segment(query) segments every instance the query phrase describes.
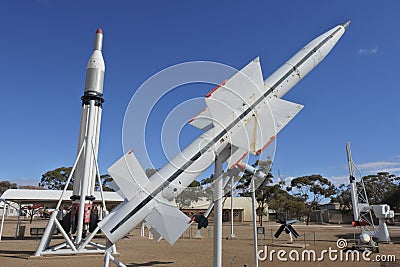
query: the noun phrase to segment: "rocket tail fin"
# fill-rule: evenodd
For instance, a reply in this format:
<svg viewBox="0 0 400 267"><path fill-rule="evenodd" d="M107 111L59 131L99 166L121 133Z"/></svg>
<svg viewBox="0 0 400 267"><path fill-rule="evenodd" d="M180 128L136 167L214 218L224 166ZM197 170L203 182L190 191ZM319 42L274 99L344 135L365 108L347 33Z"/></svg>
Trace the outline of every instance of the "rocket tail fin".
<svg viewBox="0 0 400 267"><path fill-rule="evenodd" d="M149 181L144 171L137 160L132 151L127 153L111 166L108 170L113 179L113 184L112 182L111 187L123 197L127 199L132 199L136 195L139 190L143 190L149 185Z"/></svg>
<svg viewBox="0 0 400 267"><path fill-rule="evenodd" d="M155 238L158 242L162 236L169 244L173 245L180 236L184 233L187 228L191 225L190 218L187 216L177 208L171 204L166 199L162 199L158 204L146 218L145 220L147 224Z"/></svg>
<svg viewBox="0 0 400 267"><path fill-rule="evenodd" d="M201 130L206 131L212 128L213 127L213 123L211 117L211 115L207 107L206 107L191 119L189 120L189 124Z"/></svg>

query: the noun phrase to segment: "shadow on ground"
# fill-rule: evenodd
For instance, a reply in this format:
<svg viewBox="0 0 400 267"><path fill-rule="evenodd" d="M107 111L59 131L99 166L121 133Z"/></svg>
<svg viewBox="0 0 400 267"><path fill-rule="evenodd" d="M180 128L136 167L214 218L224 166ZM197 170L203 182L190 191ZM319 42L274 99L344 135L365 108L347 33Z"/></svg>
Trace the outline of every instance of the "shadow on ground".
<svg viewBox="0 0 400 267"><path fill-rule="evenodd" d="M27 259L32 255L36 252L34 251L29 250L25 251L21 250L16 251L8 250L0 250L0 255L3 257L14 258L23 259Z"/></svg>
<svg viewBox="0 0 400 267"><path fill-rule="evenodd" d="M175 262L165 261L148 261L150 262L138 263L131 263L126 267L130 267L147 266L164 266L169 264L173 264Z"/></svg>

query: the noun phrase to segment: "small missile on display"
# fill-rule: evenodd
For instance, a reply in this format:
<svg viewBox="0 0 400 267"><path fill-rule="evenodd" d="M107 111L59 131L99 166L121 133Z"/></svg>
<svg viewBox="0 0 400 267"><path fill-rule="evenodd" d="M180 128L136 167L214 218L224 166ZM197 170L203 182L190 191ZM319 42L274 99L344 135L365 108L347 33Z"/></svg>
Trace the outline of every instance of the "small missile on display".
<svg viewBox="0 0 400 267"><path fill-rule="evenodd" d="M240 162L247 154L258 155L275 139L277 134L299 113L304 106L281 99L290 90L325 58L345 32L350 22L338 25L314 39L299 51L264 81L259 58L254 59L241 70L212 90L204 98L206 107L188 123L204 131L202 134L157 172L148 178L133 153L127 153L111 166L108 170L125 201L99 222L99 227L111 243L115 243L144 221L148 225L156 240L161 236L172 245L190 225L191 220L171 203L184 189L215 161L221 151L227 151L231 152L226 162L230 168L233 163ZM266 178L264 174L247 165L240 164L243 169L259 177Z"/></svg>

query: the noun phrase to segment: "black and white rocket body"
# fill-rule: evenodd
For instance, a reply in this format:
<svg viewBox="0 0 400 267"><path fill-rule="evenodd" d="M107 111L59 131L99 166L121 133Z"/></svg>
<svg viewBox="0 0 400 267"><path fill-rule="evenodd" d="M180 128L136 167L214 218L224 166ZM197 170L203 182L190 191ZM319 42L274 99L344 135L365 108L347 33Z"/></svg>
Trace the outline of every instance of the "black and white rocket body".
<svg viewBox="0 0 400 267"><path fill-rule="evenodd" d="M82 98L82 109L79 138L78 143L78 152L73 167L58 201L55 209L51 215L41 240L35 253L35 256L49 255L60 255L94 253L105 253L104 245L97 244L91 241L96 231L98 220L97 212L93 211L92 206L94 199L95 182L99 174L97 160L99 140L103 98L103 86L105 66L102 54L102 42L103 38L102 29L97 29L96 36L93 52L87 65L85 89ZM68 188L71 183L73 184L72 207L67 214L63 214L61 205ZM65 242L60 244L50 246L55 228L57 228L65 240ZM106 211L105 201L102 192L101 194L103 211ZM112 247L113 251L115 251L115 246ZM90 231L91 235L87 236Z"/></svg>
<svg viewBox="0 0 400 267"><path fill-rule="evenodd" d="M73 201L73 207L71 215L72 225L72 230L74 233L76 228L78 244L82 236L82 232L87 230L90 220L90 215L94 198L93 195L95 187L96 176L98 172L97 161L99 141L103 99L103 85L104 81L105 65L102 53L102 48L103 34L101 29L97 29L96 36L93 52L87 65L86 74L86 80L84 94L82 97L82 108L78 146L78 161L75 173L75 179L73 185L73 195L71 198ZM84 210L79 208L84 206Z"/></svg>

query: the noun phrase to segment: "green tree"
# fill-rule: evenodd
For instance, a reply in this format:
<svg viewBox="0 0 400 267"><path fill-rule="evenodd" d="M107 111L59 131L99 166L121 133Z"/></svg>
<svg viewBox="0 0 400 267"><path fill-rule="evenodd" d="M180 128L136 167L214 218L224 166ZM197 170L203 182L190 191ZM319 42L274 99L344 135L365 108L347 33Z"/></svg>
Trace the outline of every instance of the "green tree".
<svg viewBox="0 0 400 267"><path fill-rule="evenodd" d="M384 199L383 197L383 202L384 204L388 204L391 208L393 210L396 212L400 212L400 187L397 187L390 190L390 191L386 193Z"/></svg>
<svg viewBox="0 0 400 267"><path fill-rule="evenodd" d="M392 209L397 211L400 210L400 193L399 182L400 178L394 175L387 172L380 172L373 175L363 176L364 185L369 203L370 205L379 204L389 204ZM341 184L336 190L336 195L331 198L331 202L339 202L341 210L346 211L352 212L352 205L350 188L350 184ZM360 181L356 183L359 185L362 182Z"/></svg>
<svg viewBox="0 0 400 267"><path fill-rule="evenodd" d="M49 171L42 175L41 182L40 180L39 187L42 187L46 189L56 190L60 190L64 189L67 180L71 172L72 168L73 167L61 167L54 170ZM72 177L67 189L72 190L73 181L74 177Z"/></svg>
<svg viewBox="0 0 400 267"><path fill-rule="evenodd" d="M335 187L328 179L321 176L321 175L314 174L312 175L299 177L292 180L291 182L291 186L287 188L288 192L293 190L295 196L300 198L304 201L306 205L307 221L307 226L310 218L311 211L317 207L324 198L329 198L335 194Z"/></svg>
<svg viewBox="0 0 400 267"><path fill-rule="evenodd" d="M210 177L202 179L201 181L201 185L205 185L210 184L213 182L213 176L215 175L211 174Z"/></svg>
<svg viewBox="0 0 400 267"><path fill-rule="evenodd" d="M350 184L344 185L346 184L342 184L335 189L336 192L334 196L331 196L331 203L337 202L340 206L339 207L342 212L351 212L352 210L352 202L350 188Z"/></svg>
<svg viewBox="0 0 400 267"><path fill-rule="evenodd" d="M104 174L100 176L100 178L102 182L102 187L103 191L114 191L110 186L110 184L113 180L114 179L110 176L112 175L106 174Z"/></svg>
<svg viewBox="0 0 400 267"><path fill-rule="evenodd" d="M115 190L110 187L110 183L114 180L113 179L110 174L104 174L100 176L100 178L102 185L102 190L105 191L113 191ZM100 190L99 183L97 178L96 176L95 189L97 191L99 191Z"/></svg>
<svg viewBox="0 0 400 267"><path fill-rule="evenodd" d="M295 218L300 220L302 216L306 215L306 209L305 202L301 198L290 195L289 193L279 187L276 187L275 191L273 196L269 202L269 207L277 212L277 214L284 214L284 216L277 219L285 220Z"/></svg>
<svg viewBox="0 0 400 267"><path fill-rule="evenodd" d="M42 189L59 190L63 190L70 174L72 170L72 167L61 167L54 170L49 171L42 175L41 180L39 184L39 188L35 188L31 186L26 189L37 189L41 188ZM103 191L114 191L109 185L113 179L109 174L104 174L100 176ZM74 175L73 175L69 184L67 188L69 190L73 190ZM95 186L95 190L99 190L99 182L96 176Z"/></svg>
<svg viewBox="0 0 400 267"><path fill-rule="evenodd" d="M365 176L363 178L365 188L368 199L370 205L379 204L385 204L384 201L387 196L394 190L398 187L398 184L400 177L397 177L393 174L386 172L380 172L375 175L371 175Z"/></svg>
<svg viewBox="0 0 400 267"><path fill-rule="evenodd" d="M0 181L0 197L6 190L11 189L17 189L17 184L9 181L7 180L3 180L5 181Z"/></svg>

